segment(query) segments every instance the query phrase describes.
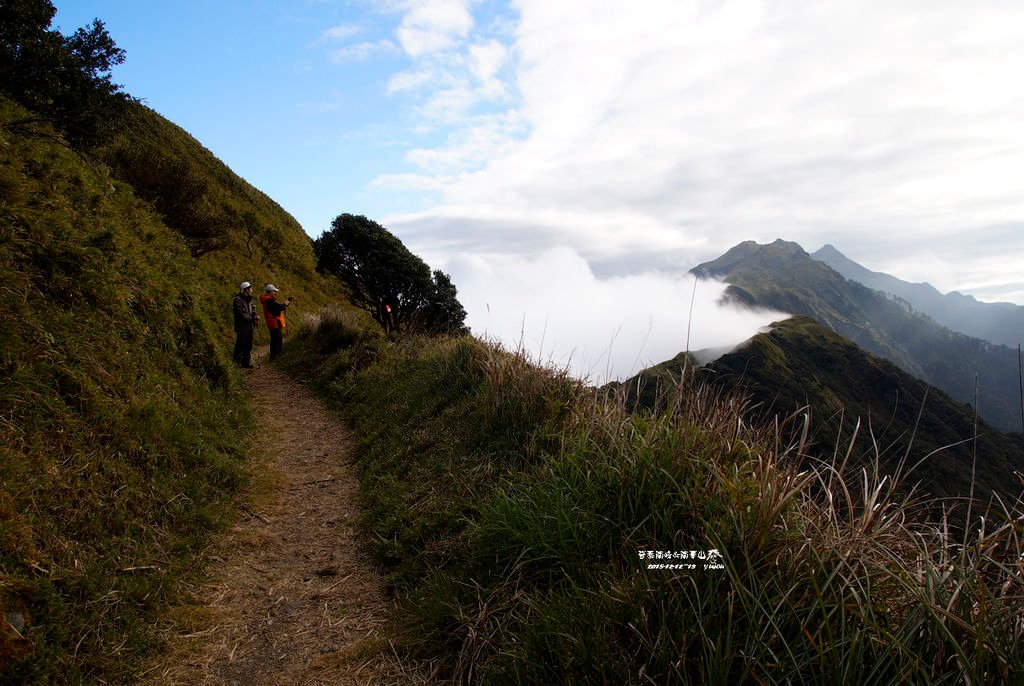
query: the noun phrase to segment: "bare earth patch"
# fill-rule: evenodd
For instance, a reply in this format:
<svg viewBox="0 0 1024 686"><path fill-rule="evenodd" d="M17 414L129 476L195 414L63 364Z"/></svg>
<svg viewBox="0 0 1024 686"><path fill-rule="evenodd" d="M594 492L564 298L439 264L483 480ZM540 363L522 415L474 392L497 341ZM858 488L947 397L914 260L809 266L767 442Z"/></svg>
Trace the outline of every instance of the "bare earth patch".
<svg viewBox="0 0 1024 686"><path fill-rule="evenodd" d="M279 371L265 364L247 374L246 385L252 394L257 420L253 441L258 473L268 476L245 506L237 524L210 550L210 580L194 590L198 605L179 608L173 615L171 658L145 675L152 684L266 685L299 686L392 683L422 683L424 679L401 665L381 631L390 605L383 591L383 581L360 542L356 528L359 517L356 476L347 456L352 438L342 423L330 415L310 392Z"/></svg>

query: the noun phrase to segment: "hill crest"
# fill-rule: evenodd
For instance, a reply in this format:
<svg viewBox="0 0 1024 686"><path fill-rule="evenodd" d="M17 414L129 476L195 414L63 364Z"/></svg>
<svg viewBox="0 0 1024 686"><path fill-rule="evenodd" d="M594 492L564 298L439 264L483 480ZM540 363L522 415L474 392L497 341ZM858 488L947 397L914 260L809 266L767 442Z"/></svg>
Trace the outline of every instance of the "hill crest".
<svg viewBox="0 0 1024 686"><path fill-rule="evenodd" d="M931 494L940 497L964 497L971 491L974 422L974 410L905 372L892 363L868 353L811 318L798 316L773 324L770 331L757 334L736 349L703 366L697 363L698 354L683 353L611 388L621 388L636 406L656 408L661 393L678 386L685 370L726 391L741 390L758 408L756 414L784 416L808 408L812 415L813 454L823 459L844 451L853 439L853 428L859 421L862 426L855 440L854 464L870 464L878 448L884 472L893 474L905 458L910 465L927 458L925 464L910 480L922 480ZM1024 471L1024 441L1020 435L1008 436L980 420L977 451L986 457L978 466L976 495L985 500L995 493L1013 500L1022 490L1012 475Z"/></svg>

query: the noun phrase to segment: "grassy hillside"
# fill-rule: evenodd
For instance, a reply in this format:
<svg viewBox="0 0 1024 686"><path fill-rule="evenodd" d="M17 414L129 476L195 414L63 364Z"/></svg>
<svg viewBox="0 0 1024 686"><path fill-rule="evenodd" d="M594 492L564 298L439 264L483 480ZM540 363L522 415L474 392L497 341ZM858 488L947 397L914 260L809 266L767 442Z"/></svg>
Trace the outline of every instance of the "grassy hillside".
<svg viewBox="0 0 1024 686"><path fill-rule="evenodd" d="M660 413L629 413L622 403L476 339L410 339L393 344L368 334L345 317L326 317L287 350L284 361L294 373L312 381L351 423L360 437L357 459L366 513L363 526L403 603L390 633L405 659L428 661L457 684L595 683L1011 683L1024 665L1019 513L960 546L939 525L923 523L924 510L898 495L899 487L872 470L842 474L828 465L806 466L803 417L769 423L754 420L744 399L684 382ZM699 558L714 548L722 554L720 567Z"/></svg>
<svg viewBox="0 0 1024 686"><path fill-rule="evenodd" d="M314 274L310 242L292 218L236 176L179 128L133 103L130 127L96 157L70 149L59 133L38 122L29 130L0 128L0 324L4 332L0 403L0 593L0 673L3 683L129 682L140 657L155 648L152 627L160 608L176 595L181 577L195 572L199 552L210 530L233 516L232 499L245 479L246 438L254 429L229 352L233 341L230 301L240 281L273 282L299 297L296 312L330 302L331 286ZM163 169L179 183L203 191L189 197L196 216L212 217L204 250L170 219L159 195L127 184L116 151L145 147L154 169ZM246 217L281 233L280 247L265 259L245 249L246 230L236 219ZM29 112L0 98L0 122L29 118Z"/></svg>
<svg viewBox="0 0 1024 686"><path fill-rule="evenodd" d="M973 410L899 369L891 363L864 352L848 340L806 317L796 317L775 324L770 332L758 334L740 348L699 369L681 356L646 370L619 385L634 402L653 408L661 394L679 384L684 367L722 390L743 390L763 415L786 414L808 407L814 416L813 443L807 451L829 460L838 447L845 453L848 446L852 464L861 465L878 459L886 473L895 473L902 463L922 465L905 477L909 483L922 482L930 494L945 498L965 497L971 494L975 431ZM1020 434L1006 435L979 420L974 495L984 502L994 493L1013 500L1022 490L1015 473L1024 471L1024 443Z"/></svg>
<svg viewBox="0 0 1024 686"><path fill-rule="evenodd" d="M137 196L153 209L161 221L181 236L192 255L197 258L199 270L220 282L216 285L229 301L240 282L246 280L256 284L257 295L265 283L273 283L297 299L296 311L315 312L329 301L338 288L317 274L310 240L296 220L266 195L240 178L184 130L138 103L129 103L125 117L127 125L98 155L114 176L130 185Z"/></svg>
<svg viewBox="0 0 1024 686"><path fill-rule="evenodd" d="M978 406L981 416L1004 431L1021 430L1020 391L1017 378L1018 362L1016 350L959 334L861 284L846 279L822 262L812 259L799 245L780 240L768 245L762 245L749 241L734 247L718 259L694 268L694 273L717 276L730 283L729 293L747 303L770 307L793 314L808 316L849 339L868 352L891 361L905 371L938 387L960 402L974 404L976 375L979 380Z"/></svg>

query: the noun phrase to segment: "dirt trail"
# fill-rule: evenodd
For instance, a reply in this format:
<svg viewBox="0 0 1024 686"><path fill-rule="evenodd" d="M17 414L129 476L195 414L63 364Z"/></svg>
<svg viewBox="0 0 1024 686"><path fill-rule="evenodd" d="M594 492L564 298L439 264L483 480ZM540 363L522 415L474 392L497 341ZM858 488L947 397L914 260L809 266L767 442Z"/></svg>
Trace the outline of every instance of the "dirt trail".
<svg viewBox="0 0 1024 686"><path fill-rule="evenodd" d="M258 427L252 441L261 472L270 476L244 508L238 522L210 552L210 579L194 591L200 606L179 609L175 616L171 663L154 669L146 676L154 684L266 685L299 686L420 682L399 665L387 640L380 633L389 606L383 591L383 583L356 534L358 507L356 478L348 457L351 438L345 427L328 413L311 393L265 362L246 374L246 385L253 397Z"/></svg>

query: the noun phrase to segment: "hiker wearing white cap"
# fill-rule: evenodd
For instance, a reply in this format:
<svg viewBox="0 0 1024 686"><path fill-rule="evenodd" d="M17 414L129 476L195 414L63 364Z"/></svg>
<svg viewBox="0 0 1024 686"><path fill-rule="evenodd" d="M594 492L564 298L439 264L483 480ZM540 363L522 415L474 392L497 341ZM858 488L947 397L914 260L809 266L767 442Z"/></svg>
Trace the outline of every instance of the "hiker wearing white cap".
<svg viewBox="0 0 1024 686"><path fill-rule="evenodd" d="M263 307L264 316L270 336L270 343L269 360L274 360L281 351L283 344L283 331L285 327L285 321L284 312L292 301L290 296L285 303L279 302L276 298L276 293L280 290L272 284L266 284L265 293L258 298Z"/></svg>
<svg viewBox="0 0 1024 686"><path fill-rule="evenodd" d="M253 301L251 284L247 282L242 282L233 300L234 326L236 339L233 356L234 361L242 368L252 368L251 357L255 333L258 326L258 316L256 306Z"/></svg>

